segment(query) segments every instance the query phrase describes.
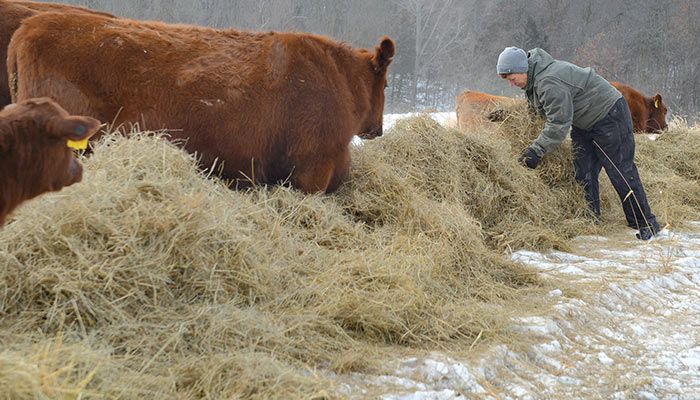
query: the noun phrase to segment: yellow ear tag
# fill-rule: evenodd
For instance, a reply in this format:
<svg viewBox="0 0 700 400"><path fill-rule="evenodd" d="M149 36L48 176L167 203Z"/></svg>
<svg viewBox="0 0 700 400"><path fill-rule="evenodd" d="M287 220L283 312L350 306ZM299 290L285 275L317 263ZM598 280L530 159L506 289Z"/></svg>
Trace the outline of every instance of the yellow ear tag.
<svg viewBox="0 0 700 400"><path fill-rule="evenodd" d="M657 99L656 98L654 104L655 108L659 108L659 100Z"/></svg>
<svg viewBox="0 0 700 400"><path fill-rule="evenodd" d="M76 141L68 139L66 145L70 148L78 150L83 150L87 148L88 143L88 139L87 138L82 140Z"/></svg>

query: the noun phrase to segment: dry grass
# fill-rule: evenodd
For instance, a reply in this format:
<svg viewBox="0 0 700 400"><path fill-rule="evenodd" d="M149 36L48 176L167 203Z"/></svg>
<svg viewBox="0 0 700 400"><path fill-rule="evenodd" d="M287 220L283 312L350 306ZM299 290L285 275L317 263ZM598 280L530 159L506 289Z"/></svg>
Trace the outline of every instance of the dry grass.
<svg viewBox="0 0 700 400"><path fill-rule="evenodd" d="M676 125L668 132L659 135L655 141L647 140L637 140L637 157L640 173L652 205L655 206L656 213L660 220L673 226L682 226L685 221L696 220L700 206L700 126L691 128L681 125Z"/></svg>
<svg viewBox="0 0 700 400"><path fill-rule="evenodd" d="M510 317L536 307L546 307L548 283L540 280L534 271L509 261L502 253L509 248L566 248L569 237L600 230L587 219L582 196L571 175L566 148L548 158L541 169L532 172L518 165L514 156L536 131L535 125L509 131L509 120L493 135L469 135L441 127L427 117L401 121L389 135L354 149L352 178L336 195L305 195L285 187L259 188L244 192L229 191L221 182L200 175L191 157L157 136L136 134L128 140L116 134L105 136L86 163L86 175L82 183L23 205L0 234L0 325L0 398L25 399L121 398L340 398L330 374L378 369L397 352L426 350L463 351L476 343L508 339ZM685 190L680 197L662 194L670 209L684 207L674 218L696 217L700 206L686 198L697 191L697 161L665 169ZM674 137L670 134L653 158L668 157ZM665 175L657 181L675 182ZM677 134L697 136L695 131Z"/></svg>
<svg viewBox="0 0 700 400"><path fill-rule="evenodd" d="M514 304L543 290L533 271L507 261L485 245L479 224L459 206L402 191L393 195L401 204L373 204L382 214L371 219L358 193L385 195L389 181L371 181L358 175L340 194L307 196L284 187L257 188L249 192L233 192L217 181L200 176L191 157L159 138L137 134L128 140L113 134L100 143L86 164L85 181L56 194L46 195L24 206L0 233L0 310L5 316L0 326L3 342L15 347L0 375L19 369L16 363L37 358L33 345L58 347L47 368L34 361L31 368L63 371L53 380L26 383L34 392L14 386L16 379L0 379L0 392L22 391L27 398L53 397L64 389L82 388L81 397L155 398L295 398L336 397L332 384L316 370L367 370L380 363L387 345L418 349L460 347L504 333ZM70 346L52 345L60 334ZM78 366L71 354L86 354ZM369 168L356 160L358 174ZM63 398L75 398L68 390Z"/></svg>

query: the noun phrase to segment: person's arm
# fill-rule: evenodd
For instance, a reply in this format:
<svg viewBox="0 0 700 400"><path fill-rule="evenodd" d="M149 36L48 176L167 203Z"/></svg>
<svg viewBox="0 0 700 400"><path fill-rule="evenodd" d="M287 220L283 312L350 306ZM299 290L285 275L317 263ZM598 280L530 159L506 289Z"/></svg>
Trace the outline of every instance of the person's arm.
<svg viewBox="0 0 700 400"><path fill-rule="evenodd" d="M538 83L538 95L542 102L546 120L544 128L540 134L530 147L540 158L560 145L566 137L573 123L573 101L571 93L567 85L555 79L546 79Z"/></svg>

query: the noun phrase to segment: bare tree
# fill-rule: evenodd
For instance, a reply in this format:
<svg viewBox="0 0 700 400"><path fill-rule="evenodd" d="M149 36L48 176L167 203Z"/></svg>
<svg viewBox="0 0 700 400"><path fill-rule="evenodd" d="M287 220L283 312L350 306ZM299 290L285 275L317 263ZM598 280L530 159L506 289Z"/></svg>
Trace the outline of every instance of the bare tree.
<svg viewBox="0 0 700 400"><path fill-rule="evenodd" d="M456 0L437 1L433 0L394 0L393 2L408 16L407 20L413 28L413 41L414 45L413 64L413 77L411 97L412 101L411 105L415 107L418 100L418 87L421 82L430 83L433 77L428 75L430 71L435 69L439 64L449 58L449 53L461 43L465 34L464 20L460 18L460 3Z"/></svg>

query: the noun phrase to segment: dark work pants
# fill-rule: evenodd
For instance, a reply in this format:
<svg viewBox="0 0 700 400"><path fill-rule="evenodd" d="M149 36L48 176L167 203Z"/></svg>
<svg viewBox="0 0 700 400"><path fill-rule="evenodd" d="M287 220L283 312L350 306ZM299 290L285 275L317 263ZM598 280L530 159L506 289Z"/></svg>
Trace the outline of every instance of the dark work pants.
<svg viewBox="0 0 700 400"><path fill-rule="evenodd" d="M636 166L634 162L635 144L631 115L627 103L623 97L616 102L606 116L598 122L588 131L573 127L571 135L574 152L574 165L576 181L583 186L589 206L596 215L600 217L599 175L601 168L604 168L613 186L621 200L628 226L637 229L647 226L655 232L659 232L659 225L649 206L645 192Z"/></svg>

